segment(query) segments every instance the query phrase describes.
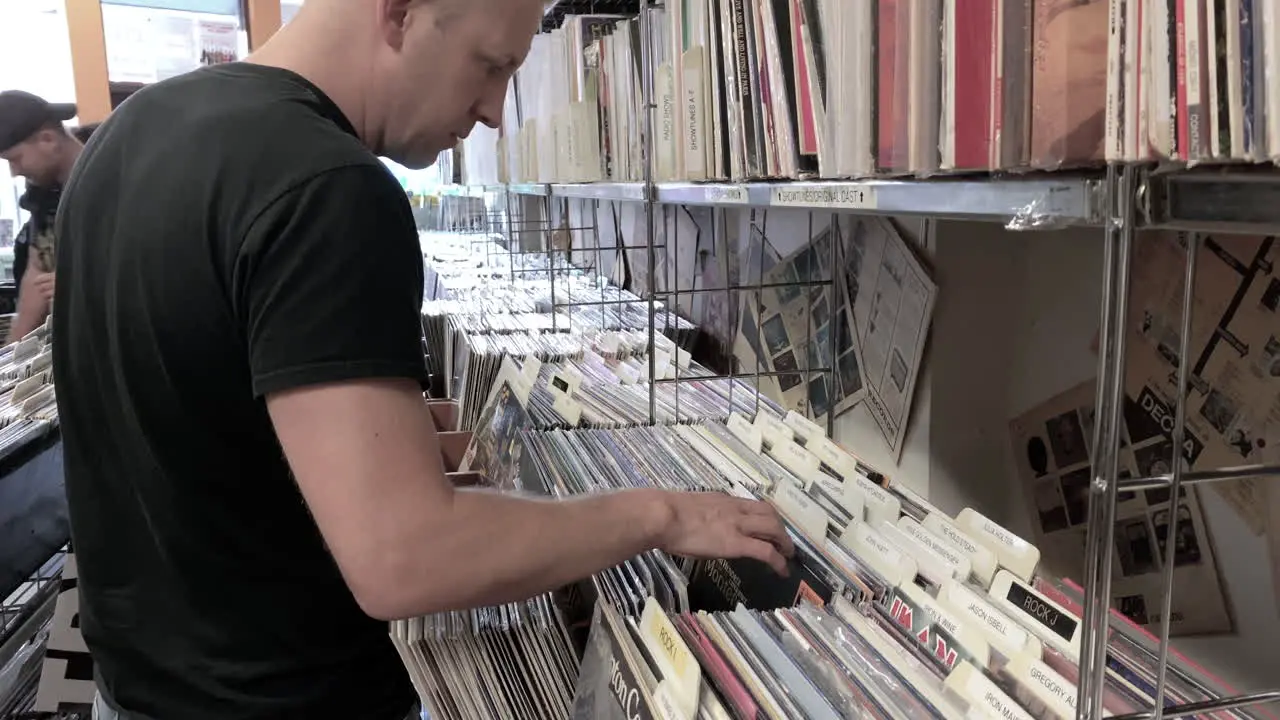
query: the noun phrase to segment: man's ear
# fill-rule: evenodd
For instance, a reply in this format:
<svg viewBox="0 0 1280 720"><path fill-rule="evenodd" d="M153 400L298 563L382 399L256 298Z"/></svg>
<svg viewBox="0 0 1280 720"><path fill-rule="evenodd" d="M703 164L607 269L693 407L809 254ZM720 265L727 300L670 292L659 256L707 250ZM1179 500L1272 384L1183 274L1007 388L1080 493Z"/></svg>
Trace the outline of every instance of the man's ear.
<svg viewBox="0 0 1280 720"><path fill-rule="evenodd" d="M402 49L407 31L411 20L411 9L416 5L420 4L420 0L377 0L379 31L384 41L393 49L398 51Z"/></svg>

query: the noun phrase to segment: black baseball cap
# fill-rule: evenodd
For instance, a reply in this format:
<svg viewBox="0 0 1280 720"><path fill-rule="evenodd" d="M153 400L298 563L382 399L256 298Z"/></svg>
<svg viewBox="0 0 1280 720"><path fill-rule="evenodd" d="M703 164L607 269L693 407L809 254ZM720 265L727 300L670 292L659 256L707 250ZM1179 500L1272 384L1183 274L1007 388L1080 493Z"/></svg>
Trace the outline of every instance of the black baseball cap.
<svg viewBox="0 0 1280 720"><path fill-rule="evenodd" d="M54 122L66 122L78 115L75 104L59 104L51 103L31 93L13 90L0 93L0 152L4 152L26 140L47 124Z"/></svg>

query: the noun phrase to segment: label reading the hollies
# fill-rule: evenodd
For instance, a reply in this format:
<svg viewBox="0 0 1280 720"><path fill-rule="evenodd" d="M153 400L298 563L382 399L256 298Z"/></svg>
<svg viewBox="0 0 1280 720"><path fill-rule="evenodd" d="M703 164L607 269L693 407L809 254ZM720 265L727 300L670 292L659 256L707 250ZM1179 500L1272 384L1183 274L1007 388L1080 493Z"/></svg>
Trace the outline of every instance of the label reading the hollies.
<svg viewBox="0 0 1280 720"><path fill-rule="evenodd" d="M942 512L934 512L925 517L923 527L935 533L941 538L969 556L973 576L984 588L989 587L995 575L997 564L995 553L989 548L979 543L953 523Z"/></svg>

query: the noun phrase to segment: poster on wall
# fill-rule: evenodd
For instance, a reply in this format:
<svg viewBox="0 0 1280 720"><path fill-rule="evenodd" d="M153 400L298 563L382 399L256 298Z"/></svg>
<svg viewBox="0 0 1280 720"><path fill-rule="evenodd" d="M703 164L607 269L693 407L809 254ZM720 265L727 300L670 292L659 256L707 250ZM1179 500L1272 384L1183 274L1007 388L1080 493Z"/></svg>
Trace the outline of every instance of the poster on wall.
<svg viewBox="0 0 1280 720"><path fill-rule="evenodd" d="M1154 627L1160 620L1163 566L1174 563L1174 587L1170 629L1174 636L1231 632L1233 625L1216 562L1216 554L1195 487L1187 486L1174 503L1167 488L1119 494L1112 557L1113 566L1112 605L1139 624ZM1017 477L1027 501L1035 545L1041 550L1042 565L1050 574L1079 580L1084 577L1087 516L1092 469L1096 382L1089 381L1058 395L1011 422L1010 432ZM1173 455L1171 442L1161 429L1135 410L1145 401L1140 393L1128 395L1121 429L1120 478L1141 477L1169 473ZM1177 532L1171 552L1165 543L1172 512L1177 514Z"/></svg>
<svg viewBox="0 0 1280 720"><path fill-rule="evenodd" d="M1191 371L1187 401L1187 438L1183 451L1191 467L1197 470L1280 463L1280 272L1275 265L1280 258L1275 237L1240 235L1201 235L1193 299L1190 349ZM1137 401L1131 412L1163 427L1171 427L1180 339L1187 234L1165 232L1141 234L1135 244L1128 330L1129 359L1126 377L1126 389ZM1265 479L1249 479L1211 484L1210 489L1224 499L1251 534L1269 537L1275 594L1280 599L1280 530L1280 492L1268 489Z"/></svg>
<svg viewBox="0 0 1280 720"><path fill-rule="evenodd" d="M200 50L199 62L201 66L207 66L238 61L238 26L232 22L224 22L203 20L198 23L198 43Z"/></svg>
<svg viewBox="0 0 1280 720"><path fill-rule="evenodd" d="M763 271L764 289L757 304L754 293L745 296L741 308L741 336L734 349L749 371L756 366L777 376L761 380L762 389L781 404L821 421L831 411L838 416L864 401L895 461L901 456L938 290L928 271L891 220L873 217L837 216L834 224L818 230L812 242ZM804 288L796 284L830 278L832 241L840 237L839 294L826 287ZM830 367L834 382L828 387L826 374L813 369Z"/></svg>

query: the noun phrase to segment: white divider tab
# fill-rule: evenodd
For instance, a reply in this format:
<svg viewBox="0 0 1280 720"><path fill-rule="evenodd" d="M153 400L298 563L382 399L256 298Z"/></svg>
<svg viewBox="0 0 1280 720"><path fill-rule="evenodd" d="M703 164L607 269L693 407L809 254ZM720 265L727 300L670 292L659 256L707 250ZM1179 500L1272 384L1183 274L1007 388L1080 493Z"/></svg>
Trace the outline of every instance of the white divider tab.
<svg viewBox="0 0 1280 720"><path fill-rule="evenodd" d="M12 392L10 400L11 404L21 403L41 389L45 385L43 375L37 375L23 380L17 384Z"/></svg>
<svg viewBox="0 0 1280 720"><path fill-rule="evenodd" d="M883 523L874 527L887 541L916 561L918 574L931 584L939 587L945 583L956 579L951 567L940 558L904 532L894 523Z"/></svg>
<svg viewBox="0 0 1280 720"><path fill-rule="evenodd" d="M977 626L983 629L989 641L1010 658L1022 652L1038 659L1042 657L1043 647L1039 639L996 607L984 597L979 595L957 581L945 585L940 592L939 596L945 604L961 615L972 618L977 621Z"/></svg>
<svg viewBox="0 0 1280 720"><path fill-rule="evenodd" d="M826 439L824 430L815 423L794 410L789 411L782 422L794 430L795 434L805 439L806 443L813 442L815 438Z"/></svg>
<svg viewBox="0 0 1280 720"><path fill-rule="evenodd" d="M776 443L770 448L770 455L780 464L803 482L806 487L812 483L815 474L819 472L819 463L816 457L809 453L800 446L792 442Z"/></svg>
<svg viewBox="0 0 1280 720"><path fill-rule="evenodd" d="M917 573L917 567L914 559L903 553L886 540L868 524L854 519L840 536L840 543L864 561L891 585L896 586L913 581Z"/></svg>
<svg viewBox="0 0 1280 720"><path fill-rule="evenodd" d="M972 571L972 562L967 554L943 540L922 526L912 518L905 515L898 520L898 530L916 543L929 550L943 562L950 567L955 578L964 581L968 579Z"/></svg>
<svg viewBox="0 0 1280 720"><path fill-rule="evenodd" d="M842 450L833 442L826 438L817 438L811 441L805 446L825 464L843 478L847 480L862 474L859 469L856 460Z"/></svg>
<svg viewBox="0 0 1280 720"><path fill-rule="evenodd" d="M781 421L766 411L760 410L755 417L754 424L761 429L764 438L770 445L794 442L794 431Z"/></svg>
<svg viewBox="0 0 1280 720"><path fill-rule="evenodd" d="M581 404L571 398L568 394L556 393L553 403L552 409L565 420L570 427L577 427L580 423L583 410Z"/></svg>
<svg viewBox="0 0 1280 720"><path fill-rule="evenodd" d="M773 497L777 507L802 533L813 540L821 542L826 536L828 517L825 511L795 483L788 480L779 483L775 489Z"/></svg>
<svg viewBox="0 0 1280 720"><path fill-rule="evenodd" d="M620 362L612 367L615 374L623 385L630 385L638 383L640 379L640 372L634 365L629 362Z"/></svg>
<svg viewBox="0 0 1280 720"><path fill-rule="evenodd" d="M663 679L659 686L664 686L670 702L678 711L676 716L689 720L696 718L701 682L701 668L679 633L653 597L648 597L640 621L640 630Z"/></svg>
<svg viewBox="0 0 1280 720"><path fill-rule="evenodd" d="M1040 558L1040 552L1038 548L971 508L965 508L958 514L956 524L969 531L977 541L982 543L995 552L1001 566L1008 569L1024 581L1030 582Z"/></svg>
<svg viewBox="0 0 1280 720"><path fill-rule="evenodd" d="M541 360L535 356L530 355L525 357L521 369L521 376L525 382L531 385L538 379L542 364Z"/></svg>
<svg viewBox="0 0 1280 720"><path fill-rule="evenodd" d="M727 426L730 432L753 452L757 454L761 453L763 449L763 435L759 427L749 424L739 412L732 412L728 419Z"/></svg>
<svg viewBox="0 0 1280 720"><path fill-rule="evenodd" d="M1008 674L1014 678L1019 686L1025 689L1031 696L1024 704L1030 707L1040 706L1041 715L1049 720L1073 720L1077 717L1076 706L1077 686L1064 678L1041 661L1024 656L1018 656L1011 659L1007 667Z"/></svg>
<svg viewBox="0 0 1280 720"><path fill-rule="evenodd" d="M856 474L852 477L845 480L847 491L855 491L861 493L864 498L866 521L874 527L878 527L883 523L895 524L901 514L901 501L891 493L860 474Z"/></svg>
<svg viewBox="0 0 1280 720"><path fill-rule="evenodd" d="M615 355L621 350L621 340L617 333L609 332L600 337L600 348L602 352Z"/></svg>
<svg viewBox="0 0 1280 720"><path fill-rule="evenodd" d="M943 513L939 511L930 513L925 519L922 526L967 555L970 559L972 575L984 589L990 586L997 569L997 555L985 545L980 543L953 522Z"/></svg>
<svg viewBox="0 0 1280 720"><path fill-rule="evenodd" d="M673 349L675 350L674 355L676 363L680 368L683 373L689 369L692 358L690 353L683 348L677 346Z"/></svg>
<svg viewBox="0 0 1280 720"><path fill-rule="evenodd" d="M944 687L960 697L968 701L969 705L988 717L1010 720L1034 720L1032 716L1006 694L980 671L967 662L962 662L957 665L944 682Z"/></svg>

